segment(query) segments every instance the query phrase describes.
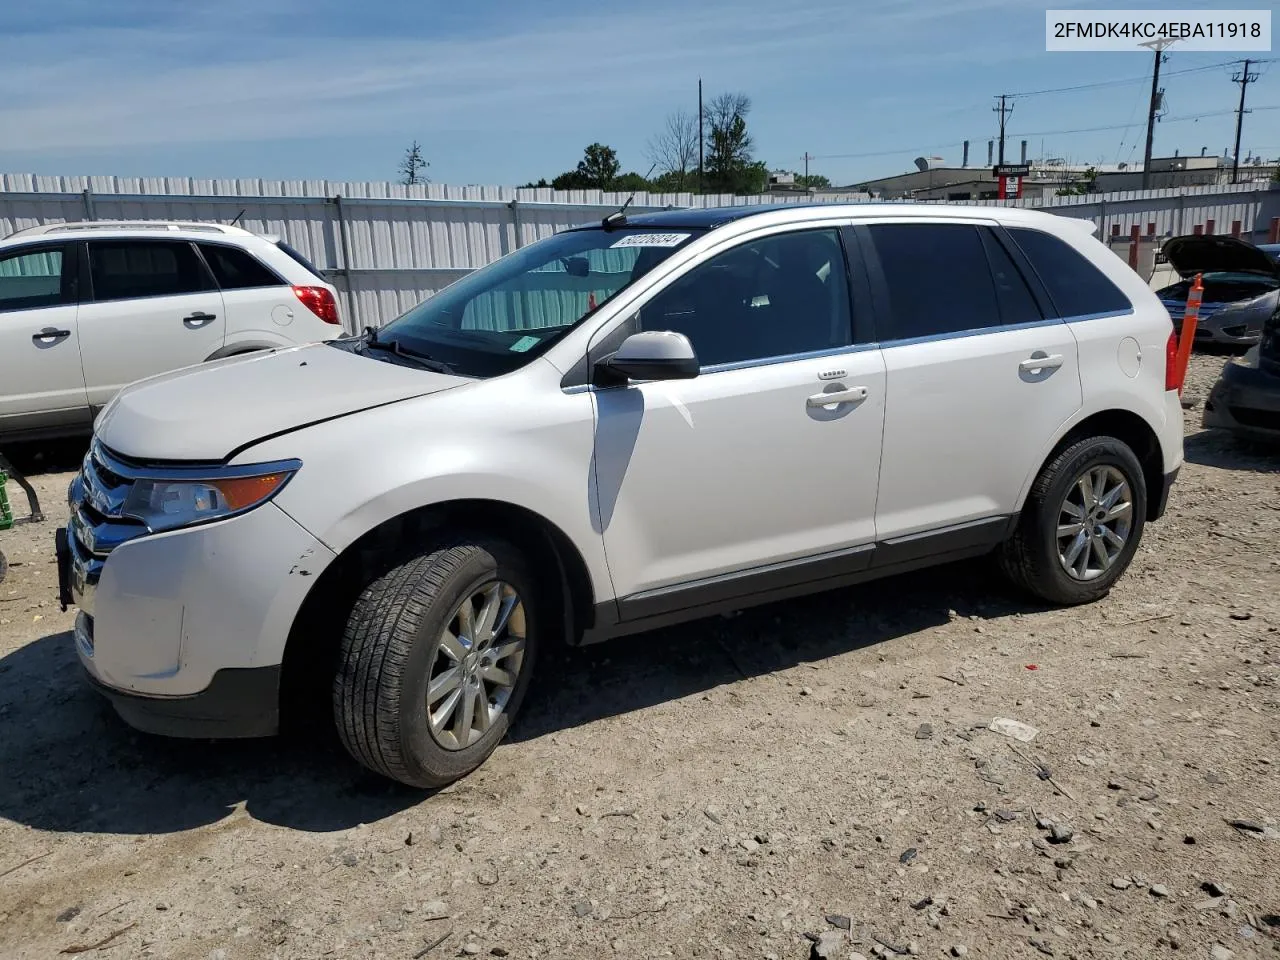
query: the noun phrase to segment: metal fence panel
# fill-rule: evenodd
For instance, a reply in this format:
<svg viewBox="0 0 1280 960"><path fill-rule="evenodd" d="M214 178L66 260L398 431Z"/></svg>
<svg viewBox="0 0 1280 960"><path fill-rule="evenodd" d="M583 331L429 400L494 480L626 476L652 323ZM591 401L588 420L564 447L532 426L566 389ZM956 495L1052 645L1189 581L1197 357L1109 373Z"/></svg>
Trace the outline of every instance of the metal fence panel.
<svg viewBox="0 0 1280 960"><path fill-rule="evenodd" d="M601 218L621 206L628 194L592 190L560 191L542 188L300 180L37 176L0 174L0 237L30 226L74 220L157 219L235 222L253 232L281 237L312 261L342 291L344 319L349 329L383 324L475 268L562 229ZM1157 238L1192 232L1195 227L1227 234L1237 220L1243 236L1261 238L1280 209L1280 189L1255 183L1001 201L978 201L978 205L1019 207L1093 220L1099 237L1127 236L1135 225L1145 237L1152 223ZM679 207L710 207L807 202L808 196L767 197L636 193L629 208L637 213ZM862 202L866 194L823 192L813 200Z"/></svg>

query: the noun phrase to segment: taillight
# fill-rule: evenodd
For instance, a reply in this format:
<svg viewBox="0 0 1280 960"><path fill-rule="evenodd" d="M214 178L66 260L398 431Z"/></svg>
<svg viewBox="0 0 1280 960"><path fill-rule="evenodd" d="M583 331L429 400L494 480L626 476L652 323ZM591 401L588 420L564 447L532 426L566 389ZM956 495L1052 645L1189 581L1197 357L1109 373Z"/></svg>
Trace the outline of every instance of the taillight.
<svg viewBox="0 0 1280 960"><path fill-rule="evenodd" d="M295 295L309 310L324 322L336 325L340 323L336 301L332 293L327 287L315 286L293 286L293 291Z"/></svg>
<svg viewBox="0 0 1280 960"><path fill-rule="evenodd" d="M1178 391L1181 386L1178 370L1178 362L1179 340L1176 330L1169 335L1166 347L1165 391Z"/></svg>

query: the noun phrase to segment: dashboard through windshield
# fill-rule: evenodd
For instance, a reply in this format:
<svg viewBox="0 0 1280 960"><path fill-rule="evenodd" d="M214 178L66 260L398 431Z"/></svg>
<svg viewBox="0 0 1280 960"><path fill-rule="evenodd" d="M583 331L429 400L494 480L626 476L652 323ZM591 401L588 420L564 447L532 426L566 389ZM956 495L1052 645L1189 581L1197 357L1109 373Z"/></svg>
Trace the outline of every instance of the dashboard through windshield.
<svg viewBox="0 0 1280 960"><path fill-rule="evenodd" d="M696 228L657 230L621 227L608 229L601 228L566 231L534 243L468 275L435 294L373 334L383 357L415 358L430 362L460 376L487 377L505 374L528 363L593 312L702 232Z"/></svg>

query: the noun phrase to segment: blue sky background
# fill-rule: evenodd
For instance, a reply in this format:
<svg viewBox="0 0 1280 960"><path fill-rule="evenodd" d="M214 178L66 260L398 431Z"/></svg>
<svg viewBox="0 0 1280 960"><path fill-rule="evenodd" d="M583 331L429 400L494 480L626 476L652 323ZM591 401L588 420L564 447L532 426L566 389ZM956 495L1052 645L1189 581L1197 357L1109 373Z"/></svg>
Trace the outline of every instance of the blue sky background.
<svg viewBox="0 0 1280 960"><path fill-rule="evenodd" d="M923 152L959 163L961 140L973 140L973 161L985 166L987 140L996 133L993 95L1131 78L1135 82L1018 99L1009 126L1011 160L1025 135L1031 152L1082 162L1140 160L1151 63L1150 53L1047 53L1044 49L1044 5L1010 0L699 0L438 3L433 0L44 0L7 6L0 24L0 171L39 173L391 180L408 141L421 141L434 182L519 183L569 170L592 140L615 146L626 169L648 170L646 143L673 108L695 109L699 74L709 97L722 89L746 92L754 102L749 121L759 156L773 167L799 169L808 150L811 170L842 184L903 171ZM1168 119L1157 127L1155 154L1221 152L1232 143L1238 86L1231 82L1230 53L1177 53L1165 64ZM1280 63L1270 63L1250 89L1243 150L1280 156L1280 108L1280 78ZM1246 4L1199 1L1186 7L1228 9ZM1124 7L1158 9L1161 5L1130 0ZM1058 133L1129 124L1127 129Z"/></svg>

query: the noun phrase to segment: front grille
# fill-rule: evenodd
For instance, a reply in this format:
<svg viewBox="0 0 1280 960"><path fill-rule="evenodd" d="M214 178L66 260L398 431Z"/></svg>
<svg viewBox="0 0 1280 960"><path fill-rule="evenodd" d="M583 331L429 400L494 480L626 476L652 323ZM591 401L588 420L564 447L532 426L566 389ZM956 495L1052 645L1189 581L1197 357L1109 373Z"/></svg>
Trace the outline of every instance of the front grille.
<svg viewBox="0 0 1280 960"><path fill-rule="evenodd" d="M1256 428L1280 431L1280 412L1259 410L1258 409L1233 406L1229 406L1229 411L1236 421L1244 426Z"/></svg>
<svg viewBox="0 0 1280 960"><path fill-rule="evenodd" d="M124 517L122 513L133 483L96 442L85 457L77 482L72 485L68 541L78 566L84 571L84 591L78 602L86 612L92 611L92 599L107 556L120 545L146 533L148 529L141 522Z"/></svg>

